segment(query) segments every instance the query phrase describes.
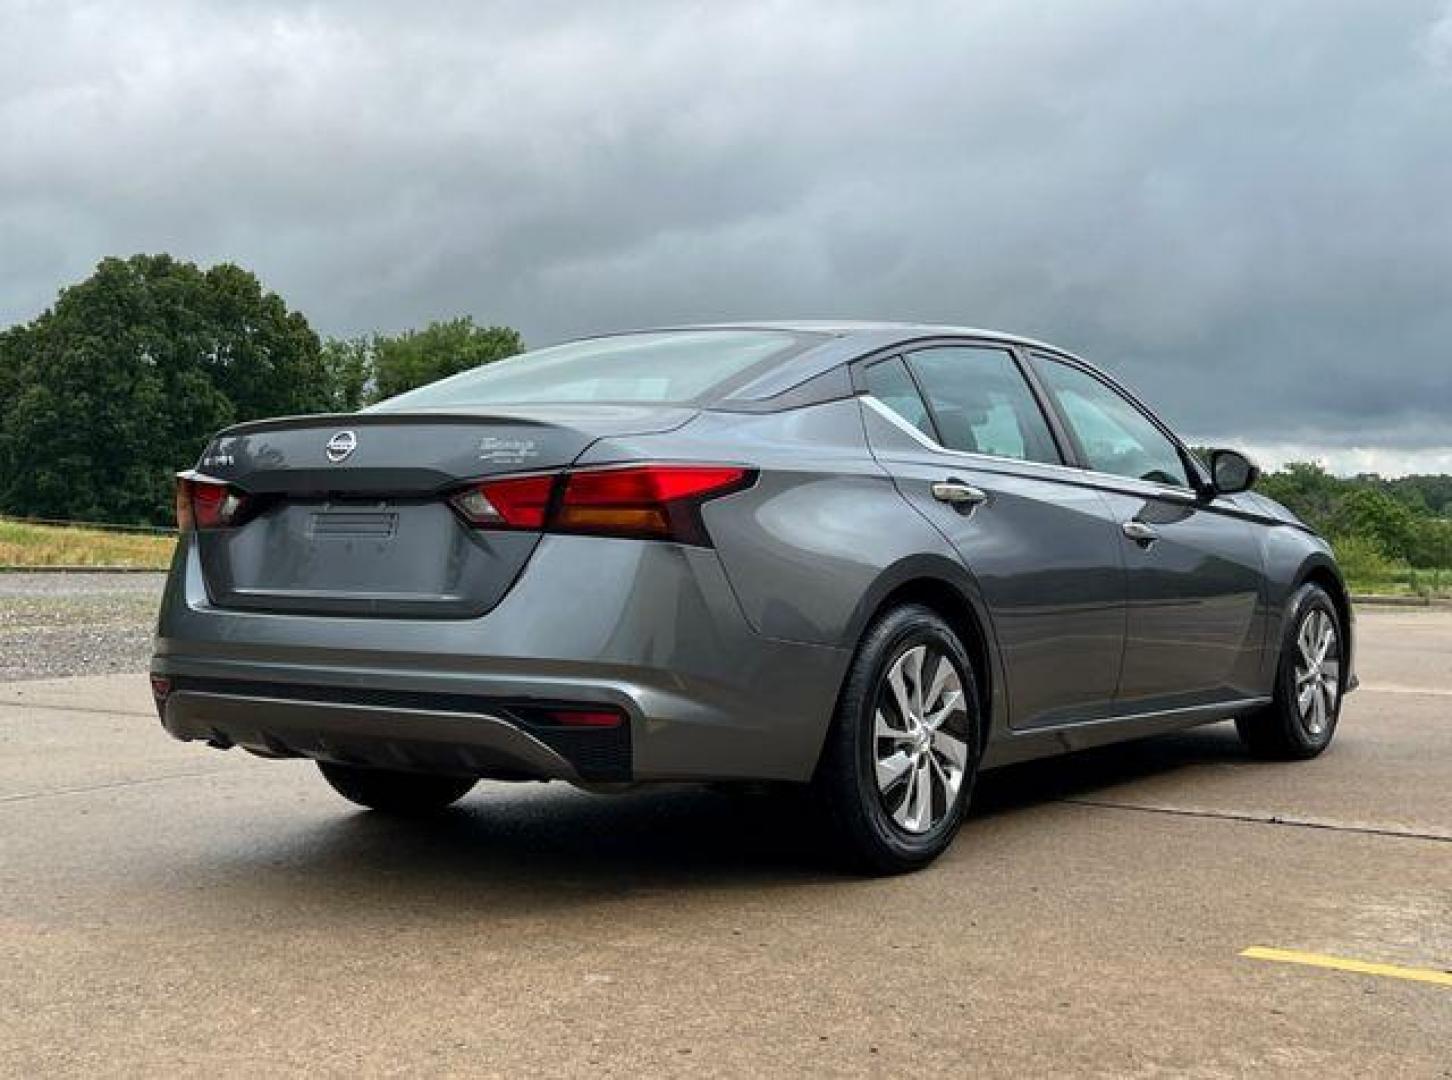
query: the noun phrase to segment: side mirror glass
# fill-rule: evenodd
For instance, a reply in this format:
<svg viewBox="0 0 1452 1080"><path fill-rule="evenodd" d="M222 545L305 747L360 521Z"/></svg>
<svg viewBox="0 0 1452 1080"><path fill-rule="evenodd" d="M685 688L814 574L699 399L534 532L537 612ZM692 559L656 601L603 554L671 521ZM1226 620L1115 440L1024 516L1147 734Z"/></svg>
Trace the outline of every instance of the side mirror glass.
<svg viewBox="0 0 1452 1080"><path fill-rule="evenodd" d="M1214 491L1218 494L1227 495L1242 492L1250 489L1259 477L1260 470L1248 457L1236 451L1228 449L1218 449L1211 452L1209 464Z"/></svg>

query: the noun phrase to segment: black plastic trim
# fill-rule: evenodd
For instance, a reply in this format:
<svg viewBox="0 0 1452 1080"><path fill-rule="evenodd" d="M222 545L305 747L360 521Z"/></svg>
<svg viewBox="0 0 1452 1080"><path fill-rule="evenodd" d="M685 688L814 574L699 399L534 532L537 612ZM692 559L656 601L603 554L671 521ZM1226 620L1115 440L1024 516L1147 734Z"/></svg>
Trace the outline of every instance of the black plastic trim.
<svg viewBox="0 0 1452 1080"><path fill-rule="evenodd" d="M170 693L186 692L221 695L229 697L352 705L407 711L473 713L502 719L514 724L568 761L584 780L596 781L629 781L631 774L631 717L623 714L623 722L615 727L573 728L545 722L540 718L547 709L579 707L599 708L598 703L547 699L506 699L456 693L290 683L178 675L170 677Z"/></svg>

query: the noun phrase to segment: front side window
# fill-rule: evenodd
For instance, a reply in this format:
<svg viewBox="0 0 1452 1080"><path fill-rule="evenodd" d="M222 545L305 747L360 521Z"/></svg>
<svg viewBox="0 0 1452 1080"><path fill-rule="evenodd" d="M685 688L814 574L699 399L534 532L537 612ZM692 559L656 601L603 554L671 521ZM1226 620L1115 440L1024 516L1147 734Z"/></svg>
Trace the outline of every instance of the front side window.
<svg viewBox="0 0 1452 1080"><path fill-rule="evenodd" d="M864 381L867 391L875 398L924 434L931 438L936 438L926 407L902 360L897 357L868 366L864 374Z"/></svg>
<svg viewBox="0 0 1452 1080"><path fill-rule="evenodd" d="M1090 470L1178 487L1191 487L1186 468L1174 443L1139 409L1110 386L1075 366L1035 355L1036 369L1052 394L1077 439Z"/></svg>
<svg viewBox="0 0 1452 1080"><path fill-rule="evenodd" d="M653 331L582 340L530 352L475 368L391 398L374 408L379 410L507 404L643 403L682 404L699 400L757 365L767 366L802 349L817 339L783 330L715 330Z"/></svg>
<svg viewBox="0 0 1452 1080"><path fill-rule="evenodd" d="M945 346L919 350L909 355L910 365L927 398L943 444L951 449L1023 460L1057 464L1061 461L1045 418L1010 353L1002 349L972 346Z"/></svg>

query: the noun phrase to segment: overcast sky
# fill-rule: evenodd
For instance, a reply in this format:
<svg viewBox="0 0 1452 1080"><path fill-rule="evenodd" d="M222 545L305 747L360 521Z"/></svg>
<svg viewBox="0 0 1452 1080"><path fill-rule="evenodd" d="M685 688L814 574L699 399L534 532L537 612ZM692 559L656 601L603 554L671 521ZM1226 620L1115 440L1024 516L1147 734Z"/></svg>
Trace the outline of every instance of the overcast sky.
<svg viewBox="0 0 1452 1080"><path fill-rule="evenodd" d="M1322 455L1336 468L1452 469L1452 4L1444 0L1064 0L1060 2L719 2L195 3L0 0L0 324L31 318L104 255L164 251L205 264L230 259L254 270L326 335L398 329L457 314L518 326L533 345L595 330L684 321L799 316L927 319L1029 332L1085 354L1129 379L1189 436L1254 446L1270 457Z"/></svg>

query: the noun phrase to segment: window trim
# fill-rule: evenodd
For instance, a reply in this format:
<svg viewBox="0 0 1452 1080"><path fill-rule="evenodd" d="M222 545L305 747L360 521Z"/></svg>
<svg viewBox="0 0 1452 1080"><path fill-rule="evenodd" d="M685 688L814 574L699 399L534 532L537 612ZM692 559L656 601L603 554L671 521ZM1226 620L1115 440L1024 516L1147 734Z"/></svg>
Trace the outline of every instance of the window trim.
<svg viewBox="0 0 1452 1080"><path fill-rule="evenodd" d="M1160 485L1156 483L1093 470L1074 463L1047 463L948 448L932 440L885 403L867 391L863 391L857 398L917 444L939 456L963 460L965 464L989 471L1005 470L1014 475L1031 475L1041 479L1058 481L1090 489L1109 489L1129 494L1163 499L1187 504L1199 502L1200 497L1190 489Z"/></svg>
<svg viewBox="0 0 1452 1080"><path fill-rule="evenodd" d="M997 339L946 336L901 343L852 363L853 387L858 396L873 396L865 384L865 370L879 363L895 360L900 362L910 378L927 413L933 432L931 437L925 436L903 417L903 422L915 432L926 445L939 452L987 460L1013 462L1036 466L1068 467L1074 464L1055 414L1049 407L1036 380L1032 377L1017 346L1011 342ZM932 402L910 360L912 354L946 348L969 348L1004 353L1024 384L1048 431L1051 445L1059 460L1044 462L1029 458L962 450L946 446L942 440L942 429ZM892 412L882 401L872 398L887 411Z"/></svg>
<svg viewBox="0 0 1452 1080"><path fill-rule="evenodd" d="M862 386L861 394L871 398L921 435L926 435L937 447L942 445L941 434L936 415L911 366L907 363L905 353L895 352L888 355L878 356L861 365L860 370ZM931 433L924 433L910 420L893 409L866 386L867 372L879 365L896 363L906 375L923 408ZM854 385L858 380L854 379Z"/></svg>
<svg viewBox="0 0 1452 1080"><path fill-rule="evenodd" d="M1183 501L1198 501L1206 489L1207 481L1197 461L1179 437L1142 402L1114 379L1076 357L1035 346L1025 351L1036 383L1059 419L1079 468L1089 474L1135 485L1135 492L1147 490L1156 495L1165 495ZM1093 468L1085 451L1057 396L1036 369L1039 363L1058 363L1077 371L1103 386L1122 400L1138 413L1172 445L1186 473L1188 486L1170 485L1137 477L1130 477Z"/></svg>
<svg viewBox="0 0 1452 1080"><path fill-rule="evenodd" d="M1042 343L981 336L932 335L882 347L848 362L853 395L865 400L916 443L936 453L980 463L1003 463L1053 471L1059 478L1081 486L1098 487L1185 504L1208 504L1210 489L1204 469L1182 441L1155 413L1119 382L1081 358ZM952 449L928 437L871 394L863 382L863 370L875 363L894 358L902 359L910 377L917 379L905 359L907 353L933 347L970 345L1009 351L1015 359L1051 429L1062 462L1054 464ZM1104 383L1149 420L1177 448L1193 484L1187 489L1096 470L1089 466L1057 405L1035 368L1039 361L1064 363ZM919 396L928 404L919 386Z"/></svg>

